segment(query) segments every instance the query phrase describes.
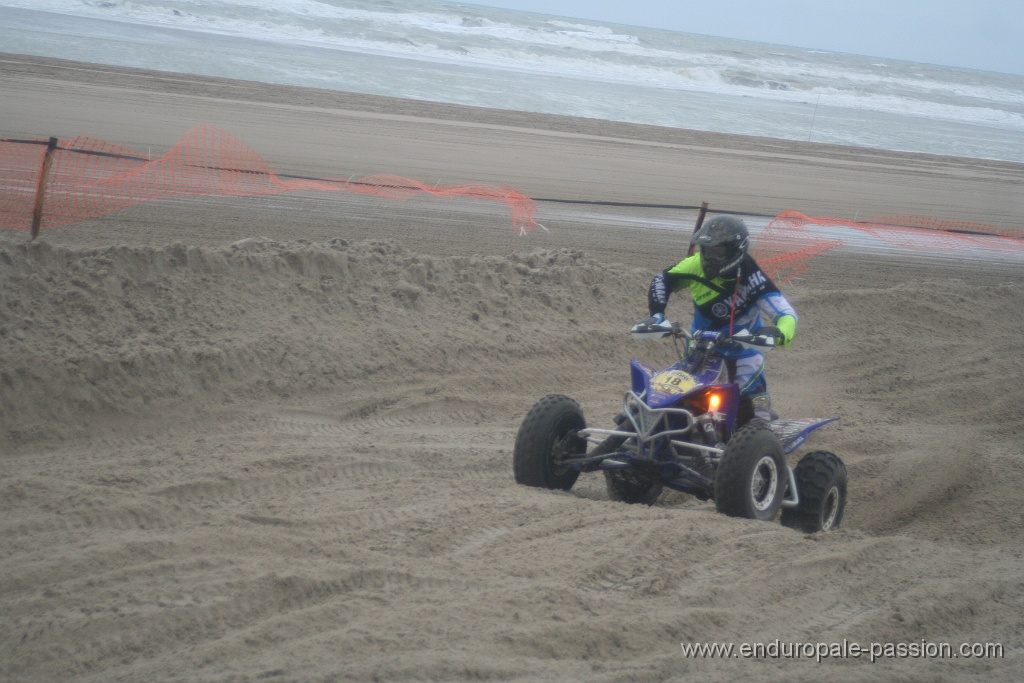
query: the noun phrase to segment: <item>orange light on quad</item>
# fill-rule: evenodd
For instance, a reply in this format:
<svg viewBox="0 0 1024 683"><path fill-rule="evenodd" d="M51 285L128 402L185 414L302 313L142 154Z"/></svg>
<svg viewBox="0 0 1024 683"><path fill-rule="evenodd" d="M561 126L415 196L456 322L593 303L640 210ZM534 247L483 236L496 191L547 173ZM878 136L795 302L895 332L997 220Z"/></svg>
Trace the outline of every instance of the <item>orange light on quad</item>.
<svg viewBox="0 0 1024 683"><path fill-rule="evenodd" d="M721 397L717 394L711 394L709 397L709 403L708 412L717 412L721 404Z"/></svg>

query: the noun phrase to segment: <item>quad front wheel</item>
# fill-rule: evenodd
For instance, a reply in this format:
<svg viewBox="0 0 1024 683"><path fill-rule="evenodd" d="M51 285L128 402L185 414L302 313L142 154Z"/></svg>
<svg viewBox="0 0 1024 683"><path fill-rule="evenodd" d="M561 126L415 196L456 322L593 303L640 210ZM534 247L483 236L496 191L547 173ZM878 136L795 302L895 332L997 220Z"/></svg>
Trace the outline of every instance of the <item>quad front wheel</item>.
<svg viewBox="0 0 1024 683"><path fill-rule="evenodd" d="M566 467L563 461L568 456L582 454L586 449L586 442L575 434L586 426L581 409L576 401L566 396L558 395L548 395L538 401L527 414L517 434L513 454L513 464L515 480L519 484L550 489L569 490L578 478L579 472Z"/></svg>
<svg viewBox="0 0 1024 683"><path fill-rule="evenodd" d="M763 420L755 419L740 428L728 443L722 455L716 476L715 489L716 508L720 512L730 516L769 521L774 520L781 506L788 480L783 448L778 439Z"/></svg>
<svg viewBox="0 0 1024 683"><path fill-rule="evenodd" d="M827 451L814 451L804 456L793 470L799 497L799 504L796 508L783 510L781 521L783 525L812 533L833 530L839 527L845 510L848 474L844 464L835 454Z"/></svg>

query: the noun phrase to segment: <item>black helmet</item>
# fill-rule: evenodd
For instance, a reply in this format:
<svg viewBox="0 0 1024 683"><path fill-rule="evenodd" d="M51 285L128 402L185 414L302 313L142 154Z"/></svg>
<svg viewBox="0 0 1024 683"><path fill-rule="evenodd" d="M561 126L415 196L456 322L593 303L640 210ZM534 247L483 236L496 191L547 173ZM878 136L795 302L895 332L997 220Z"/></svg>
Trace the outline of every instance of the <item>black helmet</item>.
<svg viewBox="0 0 1024 683"><path fill-rule="evenodd" d="M710 278L723 277L733 277L749 247L749 233L743 221L735 216L724 215L715 217L703 224L696 238L696 243L700 249L702 267L706 276Z"/></svg>

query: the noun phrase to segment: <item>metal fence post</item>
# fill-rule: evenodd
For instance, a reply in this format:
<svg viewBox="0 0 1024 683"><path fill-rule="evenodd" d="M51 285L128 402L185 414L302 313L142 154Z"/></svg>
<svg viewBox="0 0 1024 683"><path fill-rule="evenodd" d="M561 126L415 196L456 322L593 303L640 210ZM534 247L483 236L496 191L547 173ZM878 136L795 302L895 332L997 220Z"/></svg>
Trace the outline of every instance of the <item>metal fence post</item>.
<svg viewBox="0 0 1024 683"><path fill-rule="evenodd" d="M704 221L708 207L708 202L704 201L701 205L699 212L691 238L687 255L689 256L694 254L696 250L696 245L695 241Z"/></svg>
<svg viewBox="0 0 1024 683"><path fill-rule="evenodd" d="M43 213L45 193L50 169L52 162L53 155L58 143L58 138L50 136L44 157L40 174L34 206L31 230L31 240L37 239L40 230Z"/></svg>

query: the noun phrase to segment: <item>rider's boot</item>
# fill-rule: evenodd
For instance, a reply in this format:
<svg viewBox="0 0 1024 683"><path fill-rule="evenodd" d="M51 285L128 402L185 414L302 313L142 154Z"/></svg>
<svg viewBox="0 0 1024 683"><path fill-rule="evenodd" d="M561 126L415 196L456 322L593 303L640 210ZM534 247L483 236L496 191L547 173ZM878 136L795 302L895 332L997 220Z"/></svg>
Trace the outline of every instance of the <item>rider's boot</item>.
<svg viewBox="0 0 1024 683"><path fill-rule="evenodd" d="M766 392L750 396L751 401L753 408L754 417L769 422L770 422L778 417L771 409L771 404L770 395Z"/></svg>

